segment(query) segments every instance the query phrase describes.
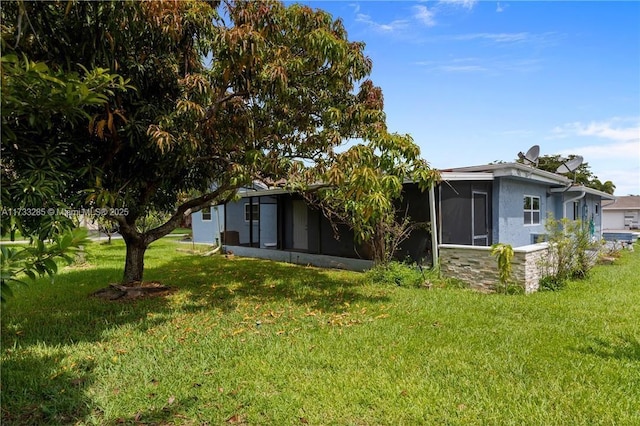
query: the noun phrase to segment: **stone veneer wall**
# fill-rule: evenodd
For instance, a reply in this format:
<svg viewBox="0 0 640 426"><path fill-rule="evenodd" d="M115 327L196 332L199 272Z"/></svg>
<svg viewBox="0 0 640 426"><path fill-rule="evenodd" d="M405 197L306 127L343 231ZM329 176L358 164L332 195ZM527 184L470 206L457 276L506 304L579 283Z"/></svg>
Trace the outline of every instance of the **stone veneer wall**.
<svg viewBox="0 0 640 426"><path fill-rule="evenodd" d="M456 245L445 245L439 246L441 272L443 276L458 279L469 284L471 288L488 292L494 291L499 283L499 277L496 258L491 255L491 247ZM515 281L524 288L526 293L537 291L539 287L539 281L542 276L541 263L548 253L547 243L541 243L515 248L512 263L512 276Z"/></svg>

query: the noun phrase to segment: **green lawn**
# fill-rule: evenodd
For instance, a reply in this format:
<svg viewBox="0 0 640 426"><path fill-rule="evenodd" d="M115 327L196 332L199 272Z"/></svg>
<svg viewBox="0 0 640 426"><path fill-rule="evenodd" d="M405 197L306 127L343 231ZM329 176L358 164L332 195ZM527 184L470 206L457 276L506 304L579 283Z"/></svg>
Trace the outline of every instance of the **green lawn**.
<svg viewBox="0 0 640 426"><path fill-rule="evenodd" d="M179 290L169 297L129 302L107 302L88 297L90 293L120 278L124 254L122 242L90 246L90 266L66 268L52 285L47 279L18 290L2 311L2 424L128 424L377 425L455 424L527 425L640 425L640 246L611 265L597 267L589 280L572 283L563 291L521 295L488 295L460 289L424 289L366 284L362 274L316 269L249 259L198 256L175 250L185 245L163 239L148 249L146 279L159 280Z"/></svg>

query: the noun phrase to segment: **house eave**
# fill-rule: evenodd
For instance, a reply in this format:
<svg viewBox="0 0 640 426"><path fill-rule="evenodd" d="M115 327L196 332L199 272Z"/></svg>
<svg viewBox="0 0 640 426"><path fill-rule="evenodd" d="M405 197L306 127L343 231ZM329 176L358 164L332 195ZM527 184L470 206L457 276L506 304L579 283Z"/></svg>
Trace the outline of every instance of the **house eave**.
<svg viewBox="0 0 640 426"><path fill-rule="evenodd" d="M564 176L554 173L538 169L533 167L518 163L499 163L497 164L492 164L476 166L462 167L445 170L444 172L452 172L459 173L463 172L480 173L490 173L496 178L503 178L505 177L540 182L551 185L560 185L565 187L571 183L571 180Z"/></svg>
<svg viewBox="0 0 640 426"><path fill-rule="evenodd" d="M549 191L552 193L564 193L583 192L587 194L598 196L602 199L611 200L615 200L616 198L615 196L598 190L581 185L571 185L573 186L558 188L551 188Z"/></svg>
<svg viewBox="0 0 640 426"><path fill-rule="evenodd" d="M441 172L441 179L444 181L490 181L494 180L494 176L492 173L484 172Z"/></svg>
<svg viewBox="0 0 640 426"><path fill-rule="evenodd" d="M251 189L237 192L240 198L245 198L265 196L271 196L275 195L288 194L293 193L289 190L280 188L275 188L271 189L267 189L253 190Z"/></svg>

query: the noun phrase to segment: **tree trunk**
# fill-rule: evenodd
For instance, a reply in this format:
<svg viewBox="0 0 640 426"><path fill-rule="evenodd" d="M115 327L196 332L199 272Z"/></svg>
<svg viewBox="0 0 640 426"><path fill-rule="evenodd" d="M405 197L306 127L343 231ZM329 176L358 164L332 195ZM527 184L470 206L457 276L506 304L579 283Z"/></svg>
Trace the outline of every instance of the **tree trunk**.
<svg viewBox="0 0 640 426"><path fill-rule="evenodd" d="M372 245L373 253L373 260L375 265L379 265L388 263L390 259L387 258L386 248L385 243L385 237L384 232L381 226L378 226L375 231L375 233L371 241Z"/></svg>
<svg viewBox="0 0 640 426"><path fill-rule="evenodd" d="M234 193L230 192L223 198L217 198L230 189L227 187L220 187L213 192L191 200L181 205L168 221L156 228L143 232L139 232L136 228L135 223L139 216L132 214L125 216L116 216L111 219L118 223L120 232L126 244L126 254L124 275L121 284L126 285L138 281L142 281L144 270L144 257L146 250L150 244L168 234L178 226L182 219L199 210L216 199L221 202L226 202L232 199Z"/></svg>
<svg viewBox="0 0 640 426"><path fill-rule="evenodd" d="M146 245L140 242L128 240L130 241L126 241L126 253L125 268L122 283L127 284L138 281L142 281L144 269L144 257L147 247Z"/></svg>

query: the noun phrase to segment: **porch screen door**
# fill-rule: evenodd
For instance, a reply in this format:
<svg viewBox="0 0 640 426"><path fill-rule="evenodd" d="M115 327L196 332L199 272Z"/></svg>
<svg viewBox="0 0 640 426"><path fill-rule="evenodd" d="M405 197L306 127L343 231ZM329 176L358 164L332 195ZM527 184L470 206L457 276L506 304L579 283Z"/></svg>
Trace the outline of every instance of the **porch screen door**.
<svg viewBox="0 0 640 426"><path fill-rule="evenodd" d="M301 200L293 200L293 249L304 250L308 250L307 211L306 204Z"/></svg>
<svg viewBox="0 0 640 426"><path fill-rule="evenodd" d="M473 246L488 246L489 241L488 212L488 194L484 192L473 191L472 196L472 228Z"/></svg>

